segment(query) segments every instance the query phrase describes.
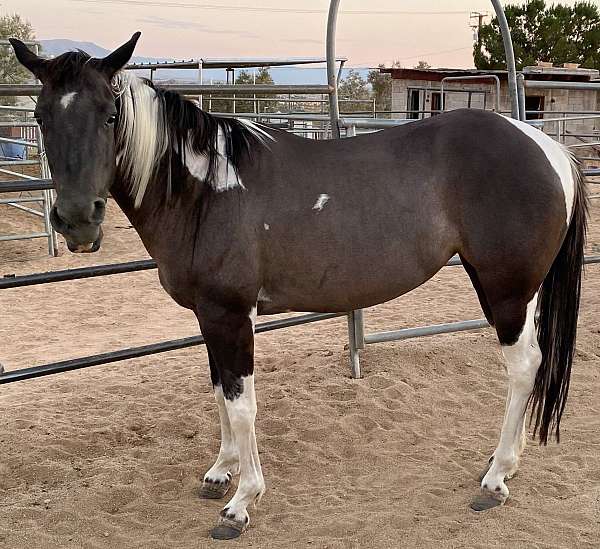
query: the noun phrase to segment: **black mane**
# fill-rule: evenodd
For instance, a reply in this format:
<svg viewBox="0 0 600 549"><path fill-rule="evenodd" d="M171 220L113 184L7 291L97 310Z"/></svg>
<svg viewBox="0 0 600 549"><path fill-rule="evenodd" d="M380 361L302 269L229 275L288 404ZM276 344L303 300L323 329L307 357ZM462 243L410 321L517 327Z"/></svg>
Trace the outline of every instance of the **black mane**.
<svg viewBox="0 0 600 549"><path fill-rule="evenodd" d="M185 165L185 155L187 147L197 154L204 154L208 159L209 168L204 182L210 184L216 183L218 172L219 151L217 146L219 129L225 138L225 155L238 176L240 165L244 157L249 158L251 149L251 140L257 138L237 119L216 116L202 110L193 102L172 91L162 89L147 82L156 91L158 98L163 102L163 109L170 147L178 151Z"/></svg>

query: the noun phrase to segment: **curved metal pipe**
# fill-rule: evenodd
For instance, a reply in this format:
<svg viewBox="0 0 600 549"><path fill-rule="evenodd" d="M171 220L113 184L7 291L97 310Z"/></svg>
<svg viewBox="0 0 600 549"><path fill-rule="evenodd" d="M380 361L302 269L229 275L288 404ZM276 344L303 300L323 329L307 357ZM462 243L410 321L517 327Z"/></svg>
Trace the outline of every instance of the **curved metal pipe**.
<svg viewBox="0 0 600 549"><path fill-rule="evenodd" d="M511 103L511 114L512 118L519 120L519 107L516 66L512 38L504 10L501 4L500 0L491 0L496 13L500 28L503 40L508 74L508 79L509 95Z"/></svg>
<svg viewBox="0 0 600 549"><path fill-rule="evenodd" d="M333 138L340 138L339 112L338 93L338 86L336 70L336 35L337 19L340 0L331 0L329 10L327 27L326 48L328 84L330 88L329 95L329 105L332 135Z"/></svg>

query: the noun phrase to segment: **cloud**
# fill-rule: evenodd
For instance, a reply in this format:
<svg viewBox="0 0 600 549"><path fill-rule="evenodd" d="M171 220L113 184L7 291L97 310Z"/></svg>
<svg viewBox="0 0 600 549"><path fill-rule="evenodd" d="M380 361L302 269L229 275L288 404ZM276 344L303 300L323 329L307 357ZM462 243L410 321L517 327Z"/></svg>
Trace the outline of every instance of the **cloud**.
<svg viewBox="0 0 600 549"><path fill-rule="evenodd" d="M226 30L218 30L197 22L186 20L169 19L155 16L145 16L147 17L137 18L135 22L156 26L164 29L187 30L192 30L207 34L230 35L243 38L250 38L255 39L262 38L261 36L247 31Z"/></svg>

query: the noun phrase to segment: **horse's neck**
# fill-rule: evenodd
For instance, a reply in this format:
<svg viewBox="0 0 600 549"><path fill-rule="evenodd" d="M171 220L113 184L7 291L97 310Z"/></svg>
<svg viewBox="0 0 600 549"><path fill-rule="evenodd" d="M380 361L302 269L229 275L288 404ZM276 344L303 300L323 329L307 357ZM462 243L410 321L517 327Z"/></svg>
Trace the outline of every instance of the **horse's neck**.
<svg viewBox="0 0 600 549"><path fill-rule="evenodd" d="M177 230L181 227L181 222L186 216L186 203L178 204L176 209L165 205L166 198L162 178L158 176L150 182L142 202L138 208L134 207L134 201L125 182L118 178L111 188L111 193L116 202L125 214L140 237L144 245L151 256L159 261L168 259L168 253L173 247L173 242L178 240Z"/></svg>

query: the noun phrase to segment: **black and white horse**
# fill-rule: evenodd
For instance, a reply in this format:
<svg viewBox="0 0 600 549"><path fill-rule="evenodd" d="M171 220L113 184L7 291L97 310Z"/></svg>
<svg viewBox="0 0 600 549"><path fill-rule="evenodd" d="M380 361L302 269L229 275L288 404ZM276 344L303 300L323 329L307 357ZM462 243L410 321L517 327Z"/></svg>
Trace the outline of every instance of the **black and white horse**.
<svg viewBox="0 0 600 549"><path fill-rule="evenodd" d="M50 61L39 58L17 40L11 40L17 58L44 83L36 108L57 193L51 221L73 252L92 252L100 247L106 199L110 193L130 219L159 268L160 282L177 303L194 311L207 344L212 382L221 420L221 447L217 460L205 475L200 493L204 497L224 497L236 473L241 475L236 493L223 510L212 537L233 538L249 525L248 505L260 499L265 489L254 432L256 409L253 356L255 315L292 311L349 311L388 301L420 285L437 273L454 254L460 255L488 321L495 327L506 361L509 383L507 406L499 442L472 507L480 510L504 503L509 493L505 481L515 474L525 442L525 409L532 404L535 429L542 443L558 431L567 396L576 332L586 221L586 194L575 160L562 146L531 126L495 114L472 110L456 111L378 133L341 140L313 141L241 120L220 118L201 111L195 104L123 71L140 33L104 59L94 59L81 52L70 52Z"/></svg>

